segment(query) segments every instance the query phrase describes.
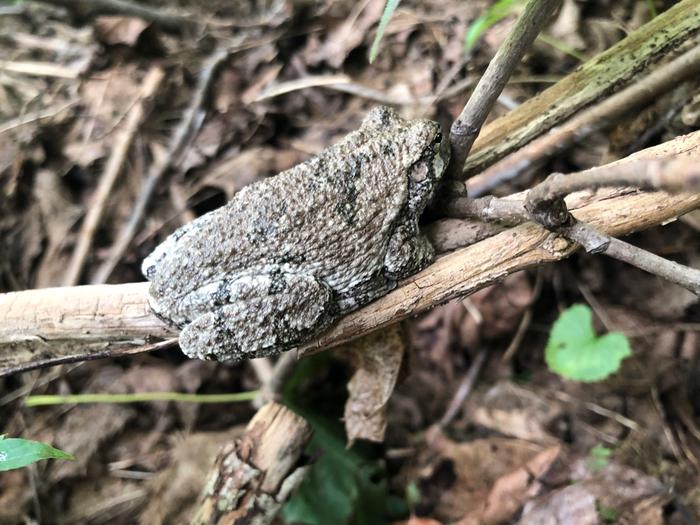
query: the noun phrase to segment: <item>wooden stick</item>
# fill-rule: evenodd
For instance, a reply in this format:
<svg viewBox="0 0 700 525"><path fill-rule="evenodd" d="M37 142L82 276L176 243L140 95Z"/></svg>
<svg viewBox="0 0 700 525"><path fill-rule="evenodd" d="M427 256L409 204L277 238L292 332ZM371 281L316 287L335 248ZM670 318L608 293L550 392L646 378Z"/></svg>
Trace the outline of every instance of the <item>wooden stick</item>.
<svg viewBox="0 0 700 525"><path fill-rule="evenodd" d="M240 525L253 523L264 525L272 522L277 513L292 491L303 479L310 466L299 464L303 453L312 436L312 429L304 419L282 405L271 403L262 407L250 422L243 437L224 447L219 454L205 489L200 499L196 513L190 523L194 525Z"/></svg>
<svg viewBox="0 0 700 525"><path fill-rule="evenodd" d="M130 110L125 120L124 127L118 135L95 192L90 206L81 226L76 246L69 262L63 284L68 287L78 284L86 260L93 244L95 233L102 219L108 199L111 195L118 176L122 171L130 146L143 120L148 113L150 103L166 73L159 67L154 66L145 77L138 101Z"/></svg>
<svg viewBox="0 0 700 525"><path fill-rule="evenodd" d="M0 295L0 375L26 368L29 363L47 364L64 358L67 352L80 355L79 342L102 343L99 349L101 357L109 356L109 343L129 341L150 336L156 338L172 337L175 332L152 314L147 303L148 283L131 283L122 285L106 285L24 291ZM336 345L423 311L456 297L467 295L521 269L567 258L577 246L533 223L527 223L441 257L425 270L401 283L393 292L343 318L331 329L304 347L304 351L317 351ZM639 193L617 190L593 194L574 194L567 199L567 205L576 217L608 235L622 235L667 222L700 206L700 193L669 195L662 192ZM659 158L673 156L700 155L700 132L694 132L616 162L617 166L643 158ZM82 351L86 360L97 352L93 347ZM72 343L67 350L56 344L65 341Z"/></svg>
<svg viewBox="0 0 700 525"><path fill-rule="evenodd" d="M682 0L604 52L591 59L551 87L507 114L491 122L483 128L472 149L465 165L465 176L470 176L480 172L507 154L521 147L533 139L560 124L578 111L620 87L632 79L652 62L690 39L700 31L700 3L696 0Z"/></svg>
<svg viewBox="0 0 700 525"><path fill-rule="evenodd" d="M465 160L487 117L513 72L523 56L560 3L560 0L529 0L509 35L489 64L460 114L451 126L450 137L451 157L446 177L460 180Z"/></svg>

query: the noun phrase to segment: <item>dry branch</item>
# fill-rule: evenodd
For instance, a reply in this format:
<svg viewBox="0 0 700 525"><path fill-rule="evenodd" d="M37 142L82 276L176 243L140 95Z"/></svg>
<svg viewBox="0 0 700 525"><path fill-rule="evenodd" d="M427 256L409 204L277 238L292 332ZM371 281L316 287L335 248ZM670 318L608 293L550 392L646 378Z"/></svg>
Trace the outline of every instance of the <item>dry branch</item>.
<svg viewBox="0 0 700 525"><path fill-rule="evenodd" d="M65 286L73 286L78 284L85 262L92 247L95 234L103 216L107 203L117 179L122 170L131 144L142 122L147 114L153 97L165 75L160 67L154 66L145 77L141 91L138 97L138 102L132 107L127 116L123 128L115 140L115 144L101 176L92 201L81 226L75 249L69 262L63 284Z"/></svg>
<svg viewBox="0 0 700 525"><path fill-rule="evenodd" d="M617 93L590 108L586 109L561 125L554 128L548 133L539 137L488 168L468 181L469 192L479 195L483 194L505 181L511 179L545 161L550 155L561 152L573 144L578 143L597 132L611 125L634 108L639 107L679 85L689 78L695 76L700 68L700 46L696 46L688 51Z"/></svg>
<svg viewBox="0 0 700 525"><path fill-rule="evenodd" d="M483 124L514 70L523 56L560 3L560 0L529 0L511 32L489 64L460 114L451 126L450 135L451 160L447 176L454 179L460 179L464 162Z"/></svg>
<svg viewBox="0 0 700 525"><path fill-rule="evenodd" d="M303 453L312 435L312 429L306 421L282 405L271 403L262 407L251 420L243 437L224 447L219 454L203 494L199 501L197 511L190 523L194 525L212 525L217 524L240 525L253 523L263 525L271 523L284 502L303 479L309 467L299 464Z"/></svg>
<svg viewBox="0 0 700 525"><path fill-rule="evenodd" d="M148 337L169 338L174 333L151 313L146 298L148 283L123 284L35 290L0 295L0 374L11 372L31 364L45 364L65 357L65 353L55 353L57 342L73 342L69 352L80 354L81 349L74 348L81 342L102 343L101 356L108 353L107 343ZM576 250L577 246L533 223L527 223L441 257L426 270L406 280L393 292L342 319L335 327L304 347L305 351L319 350L333 346L423 311L456 297L467 295L521 269L566 258ZM700 194L669 195L663 192L643 193L618 190L583 195L575 193L566 200L575 217L608 235L622 235L667 222L700 206ZM616 166L646 158L700 156L700 131L643 151L617 162ZM96 350L82 350L84 358L89 358Z"/></svg>
<svg viewBox="0 0 700 525"><path fill-rule="evenodd" d="M696 0L683 0L632 33L612 47L588 61L556 84L512 111L486 125L475 142L465 165L465 174L470 176L493 164L499 159L564 121L579 110L601 98L633 78L651 62L687 41L700 31L700 3Z"/></svg>

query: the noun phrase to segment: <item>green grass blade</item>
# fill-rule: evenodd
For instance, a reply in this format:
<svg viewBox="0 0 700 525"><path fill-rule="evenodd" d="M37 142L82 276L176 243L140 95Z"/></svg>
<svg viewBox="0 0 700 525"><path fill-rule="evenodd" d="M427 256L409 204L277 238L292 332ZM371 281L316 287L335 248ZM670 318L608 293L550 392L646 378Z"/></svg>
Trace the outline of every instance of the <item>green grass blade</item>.
<svg viewBox="0 0 700 525"><path fill-rule="evenodd" d="M25 400L25 405L30 407L66 404L86 404L97 403L116 404L145 402L168 401L199 403L227 403L249 401L254 399L259 395L259 391L249 391L245 392L218 394L194 394L175 392L153 392L122 394L88 394L66 395L44 395L28 396Z"/></svg>
<svg viewBox="0 0 700 525"><path fill-rule="evenodd" d="M392 17L395 10L401 0L387 0L374 41L373 42L370 50L369 59L370 64L373 63L378 53L380 44L387 26Z"/></svg>
<svg viewBox="0 0 700 525"><path fill-rule="evenodd" d="M465 37L464 48L465 53L471 51L475 44L488 29L510 14L515 3L523 0L499 0L494 4L490 8L470 24Z"/></svg>

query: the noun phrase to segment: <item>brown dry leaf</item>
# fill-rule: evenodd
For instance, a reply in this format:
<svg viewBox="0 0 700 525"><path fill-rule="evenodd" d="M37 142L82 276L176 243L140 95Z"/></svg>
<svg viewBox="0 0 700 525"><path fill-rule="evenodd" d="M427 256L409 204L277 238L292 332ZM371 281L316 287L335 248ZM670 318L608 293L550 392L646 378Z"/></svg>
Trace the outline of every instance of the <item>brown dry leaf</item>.
<svg viewBox="0 0 700 525"><path fill-rule="evenodd" d="M559 441L546 430L549 424L563 413L563 407L561 403L545 398L530 390L519 386L509 381L502 381L489 388L486 392L475 394L468 402L467 407L469 419L474 423L516 438L534 441L546 445L551 445Z"/></svg>
<svg viewBox="0 0 700 525"><path fill-rule="evenodd" d="M518 525L566 525L570 524L585 525L600 525L600 521L596 507L595 497L584 487L580 485L573 485L545 495L532 508L524 510L524 514L518 522Z"/></svg>
<svg viewBox="0 0 700 525"><path fill-rule="evenodd" d="M146 492L139 481L120 479L115 477L101 476L80 480L70 491L68 501L60 507L58 515L53 523L62 524L97 524L120 523L133 523L130 519L143 505L146 497Z"/></svg>
<svg viewBox="0 0 700 525"><path fill-rule="evenodd" d="M68 158L81 167L87 167L106 155L111 149L115 131L141 93L141 80L143 75L133 63L112 68L99 76L89 78L82 83L80 93L87 118L76 120L72 130L68 133L63 152Z"/></svg>
<svg viewBox="0 0 700 525"><path fill-rule="evenodd" d="M231 199L237 191L251 183L262 178L267 175L273 174L288 168L301 160L300 154L291 150L285 152L269 147L255 147L240 152L232 150L212 164L192 188L191 193L195 194L206 187L218 188L226 194L227 199Z"/></svg>
<svg viewBox="0 0 700 525"><path fill-rule="evenodd" d="M525 310L530 306L533 296L533 289L527 273L523 271L509 276L500 283L481 290L470 296L471 301L481 314L483 322L479 325L472 316L467 316L461 327L463 342L470 342L478 334L487 339L493 339L505 336L512 336L519 324Z"/></svg>
<svg viewBox="0 0 700 525"><path fill-rule="evenodd" d="M151 24L140 18L124 16L100 16L95 19L94 24L96 34L99 40L109 45L122 44L132 46L136 44L139 38L146 28Z"/></svg>
<svg viewBox="0 0 700 525"><path fill-rule="evenodd" d="M585 49L585 44L580 34L579 35L581 20L581 6L574 0L564 0L555 21L549 26L548 33L552 37L574 49Z"/></svg>
<svg viewBox="0 0 700 525"><path fill-rule="evenodd" d="M562 525L572 523L597 524L603 522L598 513L599 509L610 509L623 523L642 523L642 516L646 523L654 523L653 518L667 501L665 488L658 480L630 467L611 462L600 470L591 469L590 458L582 458L571 464L571 480L572 484L544 495L526 505L518 525Z"/></svg>
<svg viewBox="0 0 700 525"><path fill-rule="evenodd" d="M557 445L543 450L523 466L503 476L496 480L486 500L479 506L458 522L458 525L494 525L511 520L526 502L540 493L543 487L540 481L561 453L561 447Z"/></svg>
<svg viewBox="0 0 700 525"><path fill-rule="evenodd" d="M370 28L378 22L383 10L383 2L365 1L355 3L353 9L347 16L341 24L329 32L324 41L320 43L316 35L311 35L303 55L307 64L315 66L325 61L334 68L340 68L350 52L364 42L368 37Z"/></svg>
<svg viewBox="0 0 700 525"><path fill-rule="evenodd" d="M41 288L60 285L64 275L69 253L63 248L69 233L82 215L80 207L74 204L62 182L55 172L43 168L36 173L33 194L38 206L39 214L47 240L47 244L41 257L36 273L35 286Z"/></svg>
<svg viewBox="0 0 700 525"><path fill-rule="evenodd" d="M26 505L31 501L32 493L28 479L29 472L25 469L2 472L0 476L0 523L6 524L22 523Z"/></svg>
<svg viewBox="0 0 700 525"><path fill-rule="evenodd" d="M159 525L165 523L173 525L188 523L192 508L206 484L207 477L219 450L224 445L242 435L245 429L241 426L224 432L201 432L177 438L172 450L170 465L148 481L149 503L139 518L139 523L143 525Z"/></svg>
<svg viewBox="0 0 700 525"><path fill-rule="evenodd" d="M396 384L405 352L405 344L400 323L375 332L350 343L346 349L358 369L348 384L349 397L345 405L344 419L349 445L359 438L382 443L384 439L387 424L386 415L386 407Z"/></svg>
<svg viewBox="0 0 700 525"><path fill-rule="evenodd" d="M431 444L431 448L425 451L429 458L429 464L421 470L419 485L421 492L428 501L438 500L435 518L450 522L461 519L478 509L482 509L496 482L501 478L524 468L533 460L535 465L548 455L542 456L539 460L535 460L545 449L539 445L521 440L495 437L462 443L453 442L441 435L437 435Z"/></svg>

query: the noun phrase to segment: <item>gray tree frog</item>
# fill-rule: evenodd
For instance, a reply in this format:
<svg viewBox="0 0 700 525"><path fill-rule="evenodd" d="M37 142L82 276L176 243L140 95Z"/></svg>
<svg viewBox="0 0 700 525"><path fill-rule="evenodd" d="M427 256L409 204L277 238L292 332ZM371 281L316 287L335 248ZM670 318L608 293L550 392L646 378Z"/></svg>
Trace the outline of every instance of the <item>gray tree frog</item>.
<svg viewBox="0 0 700 525"><path fill-rule="evenodd" d="M431 200L446 167L448 154L438 124L429 120L403 120L393 109L381 106L370 111L359 128L313 158L275 176L242 189L230 202L175 231L144 260L141 270L150 281L149 302L155 314L181 329L180 346L191 357L230 361L274 355L294 347L321 332L341 316L389 292L398 280L419 271L432 261L435 251L418 229L418 219Z"/></svg>

